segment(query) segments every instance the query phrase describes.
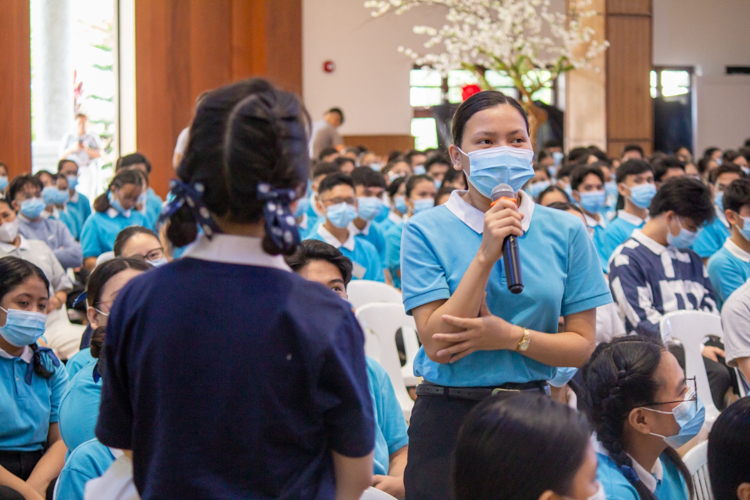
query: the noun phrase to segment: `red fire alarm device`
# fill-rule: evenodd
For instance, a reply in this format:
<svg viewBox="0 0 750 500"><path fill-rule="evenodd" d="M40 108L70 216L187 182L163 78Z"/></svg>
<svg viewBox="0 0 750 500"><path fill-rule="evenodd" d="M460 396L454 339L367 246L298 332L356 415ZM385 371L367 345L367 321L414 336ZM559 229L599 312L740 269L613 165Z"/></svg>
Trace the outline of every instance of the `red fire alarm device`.
<svg viewBox="0 0 750 500"><path fill-rule="evenodd" d="M336 65L334 61L328 60L323 63L323 68L326 73L332 73L336 70Z"/></svg>

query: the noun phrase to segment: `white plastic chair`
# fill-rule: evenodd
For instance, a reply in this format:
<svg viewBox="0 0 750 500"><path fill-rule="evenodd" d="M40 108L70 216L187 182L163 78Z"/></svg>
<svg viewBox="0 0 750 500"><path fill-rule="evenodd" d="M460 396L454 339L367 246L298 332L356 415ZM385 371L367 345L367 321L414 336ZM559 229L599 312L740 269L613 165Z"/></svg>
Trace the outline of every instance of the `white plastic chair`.
<svg viewBox="0 0 750 500"><path fill-rule="evenodd" d="M414 361L420 348L416 329L409 327L402 327L402 335L406 358L406 363L401 369L406 387L414 387L419 383L419 378L414 375Z"/></svg>
<svg viewBox="0 0 750 500"><path fill-rule="evenodd" d="M379 361L389 376L397 398L402 409L405 419L409 421L414 402L408 394L401 369L396 343L396 333L399 328L410 328L417 330L412 317L406 315L403 305L399 304L377 303L371 303L356 309L356 316L360 322L366 335L372 335L376 337L379 350L379 358L374 358Z"/></svg>
<svg viewBox="0 0 750 500"><path fill-rule="evenodd" d="M402 296L399 290L386 284L379 282L367 280L352 280L347 287L347 292L349 300L355 309L370 303L402 303Z"/></svg>
<svg viewBox="0 0 750 500"><path fill-rule="evenodd" d="M394 497L382 491L372 487L370 487L364 492L360 499L361 500L394 500Z"/></svg>
<svg viewBox="0 0 750 500"><path fill-rule="evenodd" d="M712 492L707 462L707 452L708 442L704 441L693 448L684 455L683 460L693 480L696 496L696 500L713 500L714 497Z"/></svg>
<svg viewBox="0 0 750 500"><path fill-rule="evenodd" d="M714 405L703 358L701 345L707 336L713 335L723 339L723 333L720 316L700 311L677 311L666 314L662 318L660 324L661 335L665 342L672 338L679 340L684 348L686 376L689 378L696 377L698 395L705 406L705 420L709 430L720 413Z"/></svg>

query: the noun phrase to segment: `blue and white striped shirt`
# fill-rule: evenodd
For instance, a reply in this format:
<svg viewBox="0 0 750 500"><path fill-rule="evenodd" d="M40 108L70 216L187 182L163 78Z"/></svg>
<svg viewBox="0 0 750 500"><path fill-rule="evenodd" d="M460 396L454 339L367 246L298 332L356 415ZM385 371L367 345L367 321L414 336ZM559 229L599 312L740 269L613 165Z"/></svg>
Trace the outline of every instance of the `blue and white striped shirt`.
<svg viewBox="0 0 750 500"><path fill-rule="evenodd" d="M636 230L629 239L615 250L609 262L609 277L612 296L625 320L626 331L660 338L659 323L663 314L680 310L699 310L718 314L714 293L705 268L700 257L693 250L679 250L671 246L665 247L643 234L641 230Z"/></svg>

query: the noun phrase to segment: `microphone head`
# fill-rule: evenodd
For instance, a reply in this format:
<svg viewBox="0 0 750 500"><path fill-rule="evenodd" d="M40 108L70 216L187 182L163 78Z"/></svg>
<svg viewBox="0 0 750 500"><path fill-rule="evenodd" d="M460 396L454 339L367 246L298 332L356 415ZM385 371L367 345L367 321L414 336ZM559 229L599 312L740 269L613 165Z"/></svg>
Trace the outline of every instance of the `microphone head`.
<svg viewBox="0 0 750 500"><path fill-rule="evenodd" d="M491 201L494 202L498 200L503 197L515 198L515 193L511 186L507 184L498 184L491 192Z"/></svg>

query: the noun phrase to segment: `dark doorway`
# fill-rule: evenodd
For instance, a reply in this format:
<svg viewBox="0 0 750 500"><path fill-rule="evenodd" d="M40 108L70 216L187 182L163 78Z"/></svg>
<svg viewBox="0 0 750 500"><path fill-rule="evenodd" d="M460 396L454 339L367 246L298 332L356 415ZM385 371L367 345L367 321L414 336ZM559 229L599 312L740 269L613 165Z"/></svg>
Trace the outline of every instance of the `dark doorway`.
<svg viewBox="0 0 750 500"><path fill-rule="evenodd" d="M695 155L693 148L693 126L692 103L693 88L692 83L693 67L655 67L651 74L651 95L654 101L654 150L672 154L679 147L687 147Z"/></svg>

